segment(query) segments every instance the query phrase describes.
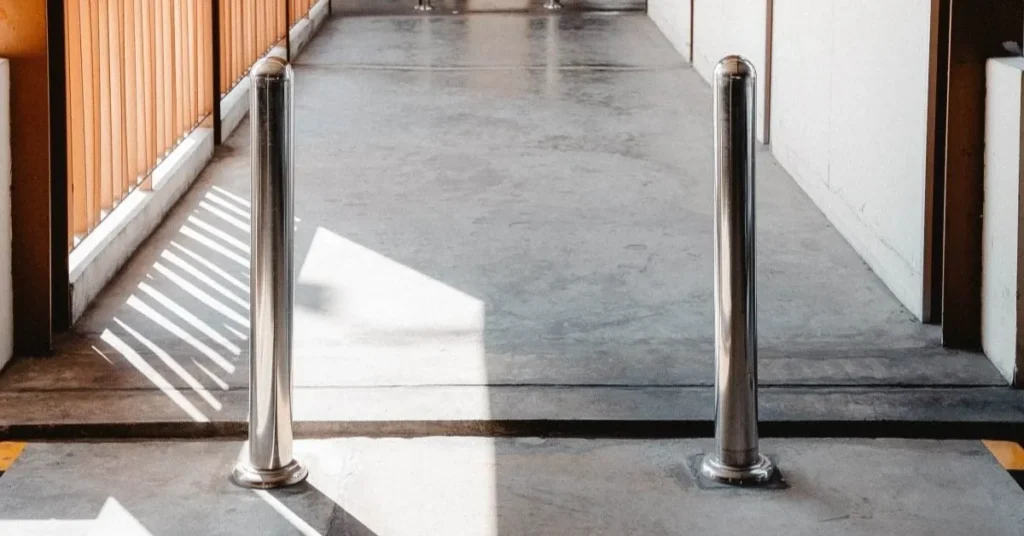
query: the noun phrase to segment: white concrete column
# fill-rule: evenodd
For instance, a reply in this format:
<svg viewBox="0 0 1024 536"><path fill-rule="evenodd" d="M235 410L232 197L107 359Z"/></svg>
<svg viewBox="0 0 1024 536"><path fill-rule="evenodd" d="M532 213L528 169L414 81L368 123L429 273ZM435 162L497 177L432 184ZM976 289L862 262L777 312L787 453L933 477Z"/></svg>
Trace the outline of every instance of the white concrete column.
<svg viewBox="0 0 1024 536"><path fill-rule="evenodd" d="M1008 381L1015 381L1021 368L1022 354L1018 349L1022 336L1018 315L1021 302L1020 287L1021 283L1019 237L1021 221L1020 187L1022 178L1022 110L1021 103L1024 96L1024 58L989 59L986 68L985 176L984 181L982 287L982 344L986 354Z"/></svg>
<svg viewBox="0 0 1024 536"><path fill-rule="evenodd" d="M10 104L10 72L8 59L0 59L0 369L9 361L13 353L13 293L12 270L12 226L11 203L12 167L10 128L11 123Z"/></svg>

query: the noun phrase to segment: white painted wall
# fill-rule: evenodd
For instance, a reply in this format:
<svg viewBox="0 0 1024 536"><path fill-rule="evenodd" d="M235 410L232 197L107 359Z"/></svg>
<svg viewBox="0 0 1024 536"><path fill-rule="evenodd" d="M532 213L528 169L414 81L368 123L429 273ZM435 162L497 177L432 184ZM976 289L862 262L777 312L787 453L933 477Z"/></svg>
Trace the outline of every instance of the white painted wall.
<svg viewBox="0 0 1024 536"><path fill-rule="evenodd" d="M11 250L12 244L11 199L10 195L12 180L12 165L10 147L10 73L8 60L0 58L0 369L8 362L13 354L13 288Z"/></svg>
<svg viewBox="0 0 1024 536"><path fill-rule="evenodd" d="M693 66L706 81L711 82L714 68L721 59L730 55L741 55L753 64L758 75L757 92L757 139L764 142L764 117L765 91L764 76L766 68L766 39L767 17L765 0L694 0Z"/></svg>
<svg viewBox="0 0 1024 536"><path fill-rule="evenodd" d="M920 317L922 312L924 216L924 181L926 154L930 0L778 0L774 6L773 67L771 151L841 233L911 312Z"/></svg>
<svg viewBox="0 0 1024 536"><path fill-rule="evenodd" d="M922 317L924 216L930 0L776 0L774 16L771 144L774 155L902 303L918 317ZM739 54L752 61L760 76L758 88L758 139L764 140L766 40L767 17L765 0L694 0L693 36L689 36L690 0L648 0L648 14L685 58L693 46L693 67L709 82L716 63L726 55Z"/></svg>
<svg viewBox="0 0 1024 536"><path fill-rule="evenodd" d="M986 103L982 281L982 342L985 353L1007 380L1012 381L1020 364L1017 350L1018 264L1021 165L1022 161L1022 118L1021 101L1024 84L1024 58L989 59L986 68Z"/></svg>
<svg viewBox="0 0 1024 536"><path fill-rule="evenodd" d="M766 33L767 23L766 2L762 0L695 0L692 15L690 9L690 0L648 0L648 15L683 57L688 59L693 46L693 66L702 77L710 83L715 65L725 56L739 54L752 62L759 76L757 88L758 123L757 136L760 141L764 141L765 85L762 80L766 69ZM690 16L694 17L693 26L694 36L690 34Z"/></svg>
<svg viewBox="0 0 1024 536"><path fill-rule="evenodd" d="M690 0L648 0L647 9L648 15L660 30L685 59L689 59L691 46L690 23Z"/></svg>

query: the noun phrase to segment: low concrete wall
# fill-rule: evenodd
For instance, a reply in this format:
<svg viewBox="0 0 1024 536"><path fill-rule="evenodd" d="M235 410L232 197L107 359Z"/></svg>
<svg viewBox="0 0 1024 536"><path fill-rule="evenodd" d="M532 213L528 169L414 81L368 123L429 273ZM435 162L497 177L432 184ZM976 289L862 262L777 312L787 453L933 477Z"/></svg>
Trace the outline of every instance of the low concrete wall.
<svg viewBox="0 0 1024 536"><path fill-rule="evenodd" d="M0 58L0 369L12 358L14 340L12 262L12 228L11 205L12 167L11 142L10 75L9 61Z"/></svg>
<svg viewBox="0 0 1024 536"><path fill-rule="evenodd" d="M1021 101L1024 96L1024 58L990 59L986 67L987 94L986 99L985 157L982 277L982 342L985 353L1007 379L1020 384L1021 357L1018 313L1021 303L1019 253L1020 249L1019 232L1021 223L1020 188L1022 177L1022 128L1024 124Z"/></svg>
<svg viewBox="0 0 1024 536"><path fill-rule="evenodd" d="M109 216L72 251L69 259L73 321L77 321L92 302L142 243L160 224L179 198L186 192L213 156L214 144L212 128L199 128L191 134L153 171L153 190L137 189L127 196Z"/></svg>

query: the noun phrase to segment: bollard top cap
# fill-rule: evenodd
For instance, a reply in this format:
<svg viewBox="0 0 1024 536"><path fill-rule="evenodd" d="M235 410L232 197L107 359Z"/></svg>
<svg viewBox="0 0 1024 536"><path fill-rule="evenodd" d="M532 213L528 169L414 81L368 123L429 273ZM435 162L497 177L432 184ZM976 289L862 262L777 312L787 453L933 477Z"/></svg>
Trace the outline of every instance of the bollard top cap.
<svg viewBox="0 0 1024 536"><path fill-rule="evenodd" d="M258 61L251 69L251 75L254 79L259 78L273 78L290 79L292 76L292 69L288 63L282 58L275 56L269 56Z"/></svg>
<svg viewBox="0 0 1024 536"><path fill-rule="evenodd" d="M719 61L715 68L714 73L715 78L736 77L751 77L755 76L755 70L751 62L741 56L735 55L730 55Z"/></svg>

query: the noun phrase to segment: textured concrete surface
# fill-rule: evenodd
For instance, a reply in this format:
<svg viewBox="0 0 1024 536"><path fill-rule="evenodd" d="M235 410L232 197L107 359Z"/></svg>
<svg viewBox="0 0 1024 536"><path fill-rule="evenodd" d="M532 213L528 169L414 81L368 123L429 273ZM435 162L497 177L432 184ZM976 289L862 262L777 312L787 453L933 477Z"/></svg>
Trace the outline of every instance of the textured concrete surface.
<svg viewBox="0 0 1024 536"><path fill-rule="evenodd" d="M775 491L698 489L688 465L692 457L711 448L711 441L628 441L561 439L496 440L457 438L427 438L416 440L349 439L297 442L295 455L311 467L309 483L290 490L265 493L234 488L226 478L242 444L233 442L30 444L0 482L0 534L109 534L112 526L129 535L333 534L338 535L464 534L469 535L680 534L794 536L828 534L861 535L930 535L934 534L1019 535L1024 529L1024 493L978 442L950 442L875 440L764 441L764 451L780 459L790 489Z"/></svg>
<svg viewBox="0 0 1024 536"><path fill-rule="evenodd" d="M473 385L707 386L712 378L712 167L710 90L643 15L489 15L332 18L296 63L296 386L303 387ZM247 386L249 164L248 129L242 128L222 147L197 185L80 322L53 360L20 360L0 380L6 393L112 390L104 396L144 389L162 393L188 418L243 411L232 391ZM758 272L762 381L774 385L972 386L1004 383L982 355L943 351L935 327L921 325L900 305L769 155L761 152L758 164Z"/></svg>
<svg viewBox="0 0 1024 536"><path fill-rule="evenodd" d="M543 7L546 0L431 0L432 11L429 16L460 15L471 13L531 13L546 14L551 13ZM408 16L416 13L413 8L417 0L332 0L334 14L347 17L356 16ZM573 11L602 12L636 11L643 12L646 7L646 0L561 0L562 13Z"/></svg>

